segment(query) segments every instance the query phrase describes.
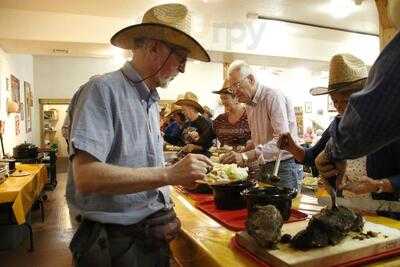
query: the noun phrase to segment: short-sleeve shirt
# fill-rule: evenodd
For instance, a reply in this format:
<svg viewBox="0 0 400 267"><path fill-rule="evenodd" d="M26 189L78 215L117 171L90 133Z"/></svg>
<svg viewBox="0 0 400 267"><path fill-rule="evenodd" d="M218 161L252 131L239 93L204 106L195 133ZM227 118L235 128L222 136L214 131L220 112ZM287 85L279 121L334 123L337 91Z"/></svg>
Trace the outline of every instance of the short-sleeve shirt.
<svg viewBox="0 0 400 267"><path fill-rule="evenodd" d="M245 146L247 142L251 137L251 133L248 122L246 112L243 113L239 120L233 124L229 122L227 113L220 114L213 122L213 127L216 134L217 138L221 143L221 145L228 145L234 147L241 146Z"/></svg>
<svg viewBox="0 0 400 267"><path fill-rule="evenodd" d="M163 166L164 162L163 149L163 140L161 136L159 121L159 97L156 90L150 90L143 82L137 83L141 78L128 61L120 70L99 76L91 80L81 87L72 101L73 107L70 107L72 121L70 136L70 160L74 156L77 150L85 151L101 162L114 165L134 168ZM126 225L136 223L153 213L165 207L171 207L169 190L167 186L151 190L129 194L111 195L89 194L84 195L75 190L73 179L73 171L70 167L67 189L67 198L70 204L78 208L83 216L89 219L103 223L110 223Z"/></svg>

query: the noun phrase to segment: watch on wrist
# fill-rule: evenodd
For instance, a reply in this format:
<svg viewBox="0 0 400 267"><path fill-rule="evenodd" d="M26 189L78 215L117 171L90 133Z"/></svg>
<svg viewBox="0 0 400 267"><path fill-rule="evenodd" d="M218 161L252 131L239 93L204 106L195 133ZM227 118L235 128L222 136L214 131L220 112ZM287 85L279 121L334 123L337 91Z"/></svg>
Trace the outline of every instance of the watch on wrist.
<svg viewBox="0 0 400 267"><path fill-rule="evenodd" d="M377 188L376 193L383 193L384 191L384 182L383 180L379 180L377 184Z"/></svg>

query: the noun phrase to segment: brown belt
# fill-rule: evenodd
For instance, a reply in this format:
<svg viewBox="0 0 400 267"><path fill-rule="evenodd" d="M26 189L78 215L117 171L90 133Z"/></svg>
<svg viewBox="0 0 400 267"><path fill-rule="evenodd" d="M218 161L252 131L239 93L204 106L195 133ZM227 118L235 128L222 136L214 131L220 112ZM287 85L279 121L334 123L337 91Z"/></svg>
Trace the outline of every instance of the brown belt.
<svg viewBox="0 0 400 267"><path fill-rule="evenodd" d="M176 217L176 213L172 210L161 210L154 213L147 217L141 221L135 224L128 225L110 224L103 224L106 228L107 232L110 237L124 237L129 236L133 237L138 238L144 237L148 228L156 224L164 224L169 222Z"/></svg>

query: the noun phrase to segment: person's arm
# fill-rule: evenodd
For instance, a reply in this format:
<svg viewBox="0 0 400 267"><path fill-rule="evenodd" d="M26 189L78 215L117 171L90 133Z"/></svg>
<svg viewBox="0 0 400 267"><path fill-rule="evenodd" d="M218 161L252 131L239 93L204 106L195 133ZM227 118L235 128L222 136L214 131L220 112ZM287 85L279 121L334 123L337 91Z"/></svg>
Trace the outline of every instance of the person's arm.
<svg viewBox="0 0 400 267"><path fill-rule="evenodd" d="M304 157L303 164L309 166L315 166L315 160L318 155L323 151L327 143L330 138L329 127L323 133L320 139L315 145L310 148L305 148L304 153L305 151Z"/></svg>
<svg viewBox="0 0 400 267"><path fill-rule="evenodd" d="M205 176L207 166L211 166L211 162L205 157L201 155L189 156L171 167L165 169L159 168L133 168L116 166L106 163L113 146L115 134L113 124L114 124L113 107L111 103L116 103L112 100L113 95L110 88L100 80L91 80L87 85L87 87L79 98L73 117L70 138L70 158L72 161L74 181L78 192L85 194L91 193L104 194L119 194L132 193L158 187L167 184L186 184L194 182L195 178L200 179Z"/></svg>
<svg viewBox="0 0 400 267"><path fill-rule="evenodd" d="M390 184L392 191L386 191L389 192L400 192L400 174L392 176L387 179L390 183ZM389 186L388 187L389 189Z"/></svg>
<svg viewBox="0 0 400 267"><path fill-rule="evenodd" d="M196 142L194 142L194 146L195 145L202 147L204 151L206 151L211 147L216 136L213 129L212 123L210 120L206 119L203 117L204 118L200 121L201 123L200 128L198 132L199 134L199 140Z"/></svg>
<svg viewBox="0 0 400 267"><path fill-rule="evenodd" d="M207 167L212 165L208 159L202 155L189 155L174 165L169 167L135 168L123 167L109 164L99 161L88 153L77 150L72 162L73 166L74 179L77 191L83 194L101 194L110 195L127 194L144 191L167 185L189 185L193 184L195 180L204 178L207 171Z"/></svg>
<svg viewBox="0 0 400 267"><path fill-rule="evenodd" d="M400 138L400 63L400 34L397 34L389 44L383 50L371 70L366 86L362 91L351 96L348 104L347 109L340 122L335 124L331 129L331 134L332 140L329 141L326 148L327 155L332 161L337 160L357 158L369 154L390 143Z"/></svg>

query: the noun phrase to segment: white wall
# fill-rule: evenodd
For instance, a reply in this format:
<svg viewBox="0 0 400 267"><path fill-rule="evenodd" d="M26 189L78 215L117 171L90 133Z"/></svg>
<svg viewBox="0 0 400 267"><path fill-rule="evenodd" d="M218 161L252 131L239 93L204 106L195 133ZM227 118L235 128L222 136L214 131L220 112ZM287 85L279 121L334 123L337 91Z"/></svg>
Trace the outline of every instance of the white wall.
<svg viewBox="0 0 400 267"><path fill-rule="evenodd" d="M92 76L96 74L101 74L115 70L121 67L124 62L121 58L95 58L73 57L35 56L33 61L35 86L36 91L35 96L35 114L33 122L36 128L33 134L34 143L40 144L40 133L39 108L38 99L43 98L71 98L76 90ZM199 63L190 61L187 63L185 73L177 76L166 89L159 89L161 99L170 100L175 100L178 95L188 91L192 91L196 93L202 105L207 105L212 108L215 108L217 104L217 96L211 93L212 90L218 89L222 86L223 68L222 63Z"/></svg>
<svg viewBox="0 0 400 267"><path fill-rule="evenodd" d="M24 80L30 83L34 95L35 93L35 86L33 82L33 57L30 55L22 55L6 54L0 47L0 120L5 121L5 130L3 138L4 140L4 148L6 153L12 154L12 148L25 141L32 142L32 134L36 129L32 121L32 130L30 133L26 133L25 122L26 124L26 118L22 121L19 113L7 114L7 98L11 98L11 88L9 85L9 91L6 90L6 78L10 78L10 74L11 74L18 78L20 83L20 98L22 102L25 102L24 95ZM19 126L20 132L18 136L16 135L15 120L17 115L19 118L20 124Z"/></svg>
<svg viewBox="0 0 400 267"><path fill-rule="evenodd" d="M178 95L188 91L195 93L198 96L200 105L206 105L212 109L216 109L218 104L218 95L210 93L221 88L222 88L223 80L223 63L213 63L193 62L191 61L187 63L185 73L177 76L169 85L166 89L158 89L161 99L170 100L176 100Z"/></svg>

